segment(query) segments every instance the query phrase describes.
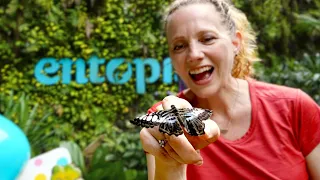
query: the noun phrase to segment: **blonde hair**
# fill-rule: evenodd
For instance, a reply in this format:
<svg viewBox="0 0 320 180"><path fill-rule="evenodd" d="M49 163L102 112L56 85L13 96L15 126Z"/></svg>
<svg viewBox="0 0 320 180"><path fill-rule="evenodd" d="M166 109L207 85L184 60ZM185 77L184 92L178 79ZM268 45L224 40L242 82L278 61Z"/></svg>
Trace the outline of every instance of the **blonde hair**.
<svg viewBox="0 0 320 180"><path fill-rule="evenodd" d="M237 56L235 57L232 72L232 76L236 78L240 78L244 79L253 75L254 70L253 69L253 62L260 61L257 55L256 35L251 26L245 14L235 7L227 0L175 0L169 7L166 12L164 18L165 30L167 25L167 20L170 15L180 8L191 4L200 3L209 3L215 6L217 10L222 16L222 22L228 29L231 34L234 34L237 30L242 36L241 47L238 52Z"/></svg>

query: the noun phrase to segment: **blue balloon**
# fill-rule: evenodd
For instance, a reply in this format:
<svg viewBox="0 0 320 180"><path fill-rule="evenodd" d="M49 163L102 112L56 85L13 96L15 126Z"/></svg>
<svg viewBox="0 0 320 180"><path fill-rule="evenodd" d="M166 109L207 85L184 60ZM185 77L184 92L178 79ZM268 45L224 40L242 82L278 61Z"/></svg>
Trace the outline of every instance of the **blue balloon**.
<svg viewBox="0 0 320 180"><path fill-rule="evenodd" d="M8 119L0 114L0 180L12 180L16 179L29 159L30 157L30 145L27 138L23 132L18 126Z"/></svg>

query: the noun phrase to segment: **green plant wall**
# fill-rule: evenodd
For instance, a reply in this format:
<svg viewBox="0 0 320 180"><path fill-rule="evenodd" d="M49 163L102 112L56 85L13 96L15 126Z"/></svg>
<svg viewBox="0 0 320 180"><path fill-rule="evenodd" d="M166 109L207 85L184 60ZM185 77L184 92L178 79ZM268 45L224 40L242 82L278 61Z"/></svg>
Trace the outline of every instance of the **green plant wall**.
<svg viewBox="0 0 320 180"><path fill-rule="evenodd" d="M177 85L162 85L161 81L151 85L147 85L147 94L141 95L136 94L135 80L134 76L126 85L113 85L107 82L100 84L93 84L89 83L80 85L73 82L69 85L60 84L49 86L40 84L34 77L34 66L42 57L67 58L75 59L80 58L88 60L91 55L95 55L108 61L114 58L124 57L128 62L137 57L142 58L152 57L161 61L167 56L167 45L161 26L161 13L165 4L162 0L152 1L125 1L121 0L97 1L43 1L39 0L26 2L13 0L1 7L0 12L1 16L0 23L3 25L1 29L0 53L1 61L1 93L8 94L13 91L16 98L23 92L29 95L32 102L48 106L55 110L55 115L47 119L49 121L57 121L57 129L72 125L70 132L66 131L65 139L78 141L83 148L96 136L106 132L105 126L106 122L116 123L122 128L126 128L126 123L120 121L125 121L144 111L159 99L164 96L167 91L177 91ZM106 71L105 66L101 66L100 75ZM161 92L158 97L153 95L155 91ZM39 109L39 117L44 110Z"/></svg>

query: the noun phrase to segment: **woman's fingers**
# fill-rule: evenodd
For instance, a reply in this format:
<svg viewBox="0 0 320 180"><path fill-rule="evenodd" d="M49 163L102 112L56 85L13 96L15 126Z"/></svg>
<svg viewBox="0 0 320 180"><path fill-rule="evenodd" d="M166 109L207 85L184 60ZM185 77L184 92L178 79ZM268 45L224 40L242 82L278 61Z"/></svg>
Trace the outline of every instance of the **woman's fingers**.
<svg viewBox="0 0 320 180"><path fill-rule="evenodd" d="M188 164L192 164L202 162L202 158L199 153L197 153L184 134L181 135L177 137L175 136L170 136L166 134L165 135L166 139L172 148L172 149L184 162ZM162 103L163 109L168 110L166 109L171 109L171 105L175 105L177 109L178 108L192 108L191 104L187 101L183 99L179 98L175 96L167 96L167 97L163 99Z"/></svg>
<svg viewBox="0 0 320 180"><path fill-rule="evenodd" d="M205 147L211 143L217 140L220 134L220 132L219 128L216 123L213 120L210 119L203 121L205 125L205 134L201 136L191 136L186 133L186 136L189 141L193 146L196 149L200 149ZM179 98L175 96L167 96L167 97L163 99L162 103L163 109L170 109L172 104L174 105L178 108L192 108L192 106L189 102L184 99Z"/></svg>
<svg viewBox="0 0 320 180"><path fill-rule="evenodd" d="M203 159L202 158L201 156L194 148L190 143L187 138L183 135L177 136L179 137L173 136L165 135L169 145L171 146L173 151L180 157L185 164L202 164Z"/></svg>
<svg viewBox="0 0 320 180"><path fill-rule="evenodd" d="M220 135L220 130L218 126L215 122L216 121L214 121L210 119L203 121L205 123L205 127L204 132L205 130L205 135L199 137L202 139L205 140L209 144L217 140ZM204 147L200 147L199 149L200 149Z"/></svg>
<svg viewBox="0 0 320 180"><path fill-rule="evenodd" d="M205 133L204 135L198 136L192 136L188 135L186 136L189 141L193 146L196 149L201 149L212 143L216 141L220 135L220 130L216 123L213 120L209 119L204 121L203 121L205 125L205 130L204 128Z"/></svg>
<svg viewBox="0 0 320 180"><path fill-rule="evenodd" d="M153 155L162 161L169 164L174 165L183 164L194 163L188 159L185 160L179 156L177 152L172 148L168 141L168 140L165 139L166 143L165 143L164 147L160 147L159 143L156 137L160 140L165 138L160 138L161 134L163 135L163 134L156 130L149 129L143 128L140 133L140 137L143 149L147 152Z"/></svg>
<svg viewBox="0 0 320 180"><path fill-rule="evenodd" d="M176 160L178 162L182 164L183 164L187 163L183 161L183 160L176 152L171 146L169 143L166 143L164 147L165 151L169 154L169 156Z"/></svg>
<svg viewBox="0 0 320 180"><path fill-rule="evenodd" d="M140 133L140 137L144 150L149 153L153 155L158 159L170 164L193 164L202 165L203 160L200 154L196 149L200 149L206 146L217 139L219 133L219 129L214 121L210 120L204 121L205 125L205 135L201 136L191 136L186 133L179 136L171 136L159 132L159 127L149 128L143 128ZM187 101L183 99L179 98L175 96L168 96L162 100L162 106L158 106L156 110L166 110L171 109L171 105L174 105L178 108L192 108L191 104ZM164 147L161 147L158 140L165 140L165 143Z"/></svg>
<svg viewBox="0 0 320 180"><path fill-rule="evenodd" d="M165 161L170 161L174 160L180 163L187 164L191 164L202 162L202 159L199 153L192 146L184 135L181 135L177 137L173 135L174 136L165 135L159 132L158 128L148 128L150 129L143 128L140 133L140 137L142 144L143 147L145 151L164 160ZM166 143L165 143L164 147L160 147L158 140L165 140Z"/></svg>
<svg viewBox="0 0 320 180"><path fill-rule="evenodd" d="M184 159L180 157L188 157L189 154L185 155L180 153L179 155L175 149L178 149L178 151L182 151L180 149L184 149L184 144L188 144L189 146L189 151L192 151L192 154L194 149L187 140L184 135L181 138L180 137L176 140L171 141L172 137L176 137L174 136L168 136L167 134L165 137L163 133L159 134L159 129L160 128L156 127L155 128L149 129L148 130L151 135L156 139L164 139L166 140L166 144L164 148L170 157L171 157L180 163L184 163L185 164L188 162L194 162L192 159L197 159L195 160L197 163L200 158L201 161L201 156L199 159L199 156L197 152L197 158L190 157L192 158L188 159L190 158ZM191 106L187 101L182 103L179 99L177 104L177 97L173 96L169 96L164 99L164 103L156 108L159 112L159 110L170 109L172 104L170 102L174 101L176 102L174 105L179 108L180 107L184 107L186 106L191 107ZM181 145L181 139L182 138L183 138L185 142ZM176 146L182 146L180 148ZM173 145L176 148L172 148ZM178 142L178 145L175 144Z"/></svg>
<svg viewBox="0 0 320 180"><path fill-rule="evenodd" d="M149 132L149 129L143 128L140 132L140 137L143 149L147 152L159 158L164 160L165 161L173 161L174 159L169 155L165 149L160 147L158 140Z"/></svg>
<svg viewBox="0 0 320 180"><path fill-rule="evenodd" d="M169 96L168 96L163 99L162 104L164 110L166 110L171 109L171 105L175 105L177 109L178 108L192 108L192 106L189 102L184 99L179 98L175 96L171 96L173 95Z"/></svg>

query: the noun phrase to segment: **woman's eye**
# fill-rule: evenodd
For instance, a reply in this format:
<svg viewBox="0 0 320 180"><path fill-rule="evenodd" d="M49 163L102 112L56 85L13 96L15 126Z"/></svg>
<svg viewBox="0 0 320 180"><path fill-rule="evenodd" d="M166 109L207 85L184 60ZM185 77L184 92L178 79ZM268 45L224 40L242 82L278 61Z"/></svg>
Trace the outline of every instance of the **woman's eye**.
<svg viewBox="0 0 320 180"><path fill-rule="evenodd" d="M179 45L175 45L173 49L175 51L177 51L183 48L185 46L182 44L177 44Z"/></svg>
<svg viewBox="0 0 320 180"><path fill-rule="evenodd" d="M215 39L213 36L208 36L210 37L204 37L203 39L199 40L204 43L208 43Z"/></svg>

